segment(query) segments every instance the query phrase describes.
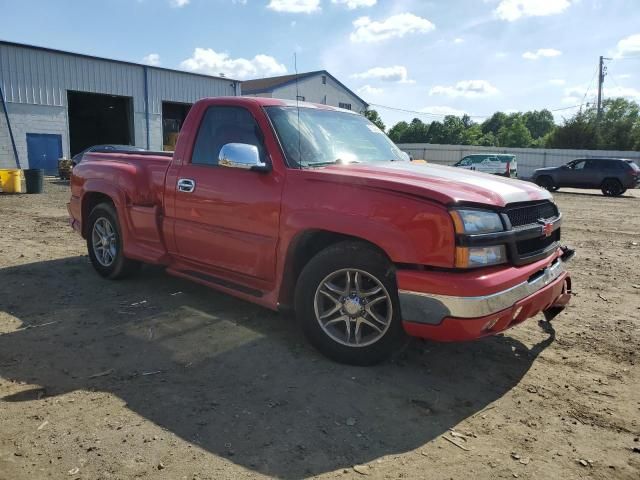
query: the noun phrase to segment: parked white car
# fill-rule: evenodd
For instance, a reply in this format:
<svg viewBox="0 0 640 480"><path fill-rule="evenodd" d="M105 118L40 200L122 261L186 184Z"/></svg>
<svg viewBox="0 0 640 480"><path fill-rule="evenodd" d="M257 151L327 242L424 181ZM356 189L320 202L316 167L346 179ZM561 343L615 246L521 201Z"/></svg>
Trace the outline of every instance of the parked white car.
<svg viewBox="0 0 640 480"><path fill-rule="evenodd" d="M487 154L474 154L466 156L456 163L454 167L462 168L475 171L509 177L517 178L517 163L515 155L505 154L485 153Z"/></svg>

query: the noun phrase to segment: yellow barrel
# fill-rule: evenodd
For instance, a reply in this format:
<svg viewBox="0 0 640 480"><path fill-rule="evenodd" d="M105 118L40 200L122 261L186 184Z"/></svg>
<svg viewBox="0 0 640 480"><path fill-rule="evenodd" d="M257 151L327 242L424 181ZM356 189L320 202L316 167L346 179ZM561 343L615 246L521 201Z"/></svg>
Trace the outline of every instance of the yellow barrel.
<svg viewBox="0 0 640 480"><path fill-rule="evenodd" d="M2 192L7 193L21 193L22 176L22 170L18 169L0 169L0 188Z"/></svg>

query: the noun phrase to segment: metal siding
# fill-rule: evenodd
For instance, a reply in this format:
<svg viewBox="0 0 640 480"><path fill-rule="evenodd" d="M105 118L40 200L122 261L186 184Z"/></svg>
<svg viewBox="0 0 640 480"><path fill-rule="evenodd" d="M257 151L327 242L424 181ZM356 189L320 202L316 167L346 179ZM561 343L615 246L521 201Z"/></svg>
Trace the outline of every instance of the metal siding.
<svg viewBox="0 0 640 480"><path fill-rule="evenodd" d="M209 78L183 73L163 70L149 67L149 80L150 114L162 114L162 101L169 101L183 103L194 103L201 98L221 96L234 96L234 89L232 86L233 81L228 79Z"/></svg>
<svg viewBox="0 0 640 480"><path fill-rule="evenodd" d="M133 138L136 145L146 146L147 131L145 117L144 66L140 65L83 56L70 53L41 50L27 46L0 43L0 80L8 105L16 107L7 109L12 120L35 132L63 134L63 153L68 155L68 145L67 90L75 91L132 97L133 115ZM163 101L194 103L201 98L217 96L232 96L236 94L232 80L148 67L149 105L151 148L161 149L161 114ZM18 147L21 160L26 163L26 143L20 141ZM64 108L60 111L51 111L51 107ZM7 146L0 143L0 150Z"/></svg>

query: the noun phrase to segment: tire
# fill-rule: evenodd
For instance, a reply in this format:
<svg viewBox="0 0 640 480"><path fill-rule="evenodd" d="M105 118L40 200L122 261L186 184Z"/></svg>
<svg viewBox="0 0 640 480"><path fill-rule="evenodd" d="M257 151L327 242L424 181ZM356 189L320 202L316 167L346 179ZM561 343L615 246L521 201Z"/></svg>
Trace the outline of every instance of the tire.
<svg viewBox="0 0 640 480"><path fill-rule="evenodd" d="M616 179L605 179L602 184L601 189L602 193L606 196L620 196L626 191L623 187L620 181Z"/></svg>
<svg viewBox="0 0 640 480"><path fill-rule="evenodd" d="M114 280L124 278L136 272L141 266L140 262L126 258L123 253L123 244L120 226L114 206L109 203L101 203L92 210L89 216L89 226L87 236L87 245L89 257L94 268L103 277ZM107 243L102 243L101 236Z"/></svg>
<svg viewBox="0 0 640 480"><path fill-rule="evenodd" d="M551 192L557 191L559 187L558 187L550 176L545 175L545 176L538 177L536 180L536 184L542 188L543 188Z"/></svg>
<svg viewBox="0 0 640 480"><path fill-rule="evenodd" d="M296 315L310 343L326 356L340 363L364 366L378 363L386 359L392 354L403 337L394 269L386 257L377 250L362 242L346 241L328 247L310 260L303 269L297 282L295 300ZM349 280L350 293L346 291Z"/></svg>

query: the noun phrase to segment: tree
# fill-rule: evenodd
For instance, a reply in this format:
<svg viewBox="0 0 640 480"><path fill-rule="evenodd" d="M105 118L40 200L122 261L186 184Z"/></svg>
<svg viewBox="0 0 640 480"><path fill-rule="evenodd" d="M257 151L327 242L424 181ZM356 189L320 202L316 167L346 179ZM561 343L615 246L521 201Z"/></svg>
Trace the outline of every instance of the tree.
<svg viewBox="0 0 640 480"><path fill-rule="evenodd" d="M606 99L603 103L603 112L597 129L598 133L598 148L603 149L628 150L633 149L635 144L634 131L640 121L640 107L636 102L627 100L623 98L615 98L613 99Z"/></svg>
<svg viewBox="0 0 640 480"><path fill-rule="evenodd" d="M553 115L549 110L545 109L538 111L531 111L523 113L523 120L533 139L537 139L543 137L551 132L555 127L555 123Z"/></svg>
<svg viewBox="0 0 640 480"><path fill-rule="evenodd" d="M506 125L501 128L498 134L498 145L504 147L529 147L533 141L532 137L522 118L517 118L510 125Z"/></svg>
<svg viewBox="0 0 640 480"><path fill-rule="evenodd" d="M600 149L623 150L640 150L640 106L636 102L620 98L612 98L603 101L602 115L599 122L596 107L592 106L580 111L568 119L549 136L545 146L553 148Z"/></svg>
<svg viewBox="0 0 640 480"><path fill-rule="evenodd" d="M460 144L465 145L481 145L480 141L483 136L482 130L480 124L472 124L463 132ZM486 135L492 135L491 133Z"/></svg>
<svg viewBox="0 0 640 480"><path fill-rule="evenodd" d="M498 134L499 130L506 124L508 118L506 114L502 112L495 112L491 117L483 122L481 126L484 134L491 132L494 136Z"/></svg>
<svg viewBox="0 0 640 480"><path fill-rule="evenodd" d="M402 139L405 131L409 128L408 122L402 121L396 124L389 130L388 135L393 142L398 143L402 143Z"/></svg>
<svg viewBox="0 0 640 480"><path fill-rule="evenodd" d="M585 111L581 111L569 119L565 119L564 124L556 129L548 138L545 147L551 148L597 149L597 142L595 128L595 113L593 109L588 109Z"/></svg>
<svg viewBox="0 0 640 480"><path fill-rule="evenodd" d="M629 150L640 150L640 104L620 97L604 100L602 114L599 122L595 106L582 109L570 118L564 120L562 125L556 126L551 111L545 110L511 113L497 112L480 124L474 123L467 114L460 117L448 115L441 121L436 121L426 124L416 117L409 123L400 121L390 129L389 136L396 143L422 143L515 147Z"/></svg>
<svg viewBox="0 0 640 480"><path fill-rule="evenodd" d="M364 112L364 116L370 121L376 125L380 130L385 131L386 127L382 120L381 119L377 111L372 109L366 109Z"/></svg>

